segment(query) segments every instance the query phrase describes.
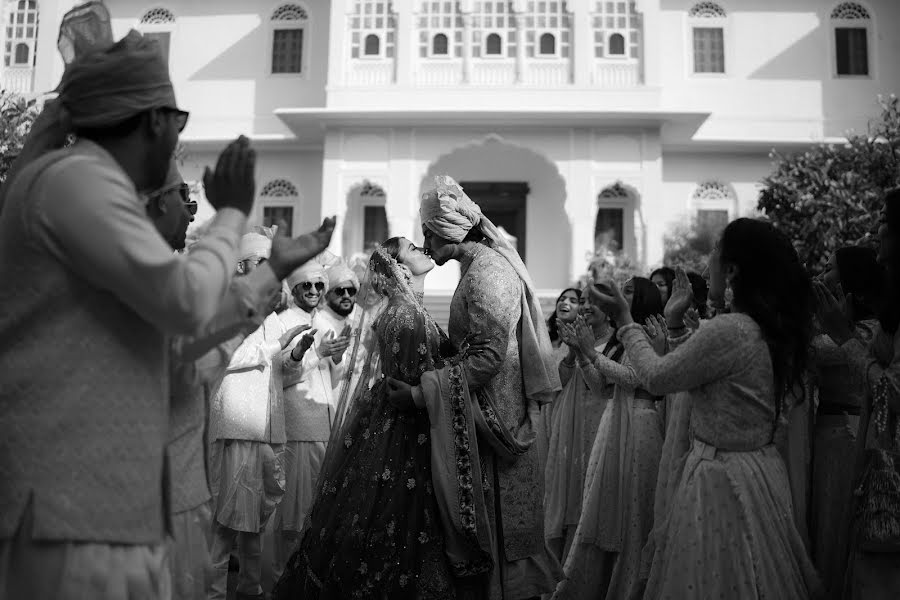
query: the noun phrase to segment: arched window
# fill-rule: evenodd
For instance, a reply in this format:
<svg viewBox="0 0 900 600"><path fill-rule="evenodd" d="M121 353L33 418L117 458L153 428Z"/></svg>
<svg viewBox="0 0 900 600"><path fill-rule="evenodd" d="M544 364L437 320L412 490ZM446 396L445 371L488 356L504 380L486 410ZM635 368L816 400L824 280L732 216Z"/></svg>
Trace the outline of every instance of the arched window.
<svg viewBox="0 0 900 600"><path fill-rule="evenodd" d="M509 0L481 0L474 3L475 9L472 14L472 58L482 58L488 56L492 58L504 57L513 59L516 55L517 42L516 18L513 8L513 2Z"/></svg>
<svg viewBox="0 0 900 600"><path fill-rule="evenodd" d="M155 40L159 45L160 51L167 62L170 57L171 38L174 30L176 20L174 15L170 10L161 7L157 7L146 11L140 20L139 29L145 38Z"/></svg>
<svg viewBox="0 0 900 600"><path fill-rule="evenodd" d="M354 13L350 16L351 42L351 58L394 58L396 24L390 0L354 0Z"/></svg>
<svg viewBox="0 0 900 600"><path fill-rule="evenodd" d="M725 73L725 28L727 21L727 15L724 9L714 2L698 2L692 6L688 14L691 22L693 45L693 73Z"/></svg>
<svg viewBox="0 0 900 600"><path fill-rule="evenodd" d="M0 14L0 24L5 25L4 66L31 67L34 63L34 50L37 38L38 22L38 6L35 0L20 0L16 2L9 2L4 12Z"/></svg>
<svg viewBox="0 0 900 600"><path fill-rule="evenodd" d="M276 8L271 15L270 22L273 29L272 34L272 62L271 73L276 74L300 74L304 72L305 45L307 38L308 13L305 8L297 4L283 4Z"/></svg>
<svg viewBox="0 0 900 600"><path fill-rule="evenodd" d="M853 2L842 2L833 9L830 16L835 46L835 61L834 74L838 76L869 76L869 41L872 21L869 11L859 3Z"/></svg>
<svg viewBox="0 0 900 600"><path fill-rule="evenodd" d="M609 37L608 46L610 56L625 56L625 40L623 35L619 33L614 33Z"/></svg>
<svg viewBox="0 0 900 600"><path fill-rule="evenodd" d="M631 195L625 187L619 181L603 189L598 196L598 206L595 220L594 247L595 252L604 251L618 252L625 249L626 242L625 238L626 230L626 212L631 204Z"/></svg>
<svg viewBox="0 0 900 600"><path fill-rule="evenodd" d="M709 180L701 183L696 187L692 196L692 208L695 212L696 223L698 231L713 237L717 237L729 222L732 214L736 211L737 199L731 186L716 180Z"/></svg>
<svg viewBox="0 0 900 600"><path fill-rule="evenodd" d="M485 55L496 56L502 55L502 39L498 33L491 33L486 37L485 46Z"/></svg>
<svg viewBox="0 0 900 600"><path fill-rule="evenodd" d="M556 37L551 33L543 33L540 37L539 50L541 55L556 55Z"/></svg>
<svg viewBox="0 0 900 600"><path fill-rule="evenodd" d="M368 34L365 39L364 52L365 56L376 56L380 55L380 39L377 34Z"/></svg>
<svg viewBox="0 0 900 600"><path fill-rule="evenodd" d="M289 181L285 179L274 179L265 184L260 193L261 198L260 205L262 225L269 227L282 223L286 225L285 234L291 237L294 227L295 207L299 205L299 194L297 188Z"/></svg>
<svg viewBox="0 0 900 600"><path fill-rule="evenodd" d="M642 23L640 15L636 10L634 1L625 2L621 1L612 2L601 0L597 0L594 5L593 21L595 58L601 59L608 58L636 60L640 58L641 47ZM616 47L611 47L614 42Z"/></svg>
<svg viewBox="0 0 900 600"><path fill-rule="evenodd" d="M461 58L463 51L463 39L464 27L460 8L458 0L421 0L419 14L419 58L427 58L431 56Z"/></svg>
<svg viewBox="0 0 900 600"><path fill-rule="evenodd" d="M30 51L29 46L25 43L18 43L15 48L15 53L14 64L19 65L27 65L29 62L29 57Z"/></svg>
<svg viewBox="0 0 900 600"><path fill-rule="evenodd" d="M568 58L570 51L570 43L572 32L571 16L564 0L529 0L525 11L526 25L525 32L526 54L529 58L538 57L553 57Z"/></svg>
<svg viewBox="0 0 900 600"><path fill-rule="evenodd" d="M448 55L448 39L446 34L440 33L434 35L432 49L432 55L437 56L444 56Z"/></svg>

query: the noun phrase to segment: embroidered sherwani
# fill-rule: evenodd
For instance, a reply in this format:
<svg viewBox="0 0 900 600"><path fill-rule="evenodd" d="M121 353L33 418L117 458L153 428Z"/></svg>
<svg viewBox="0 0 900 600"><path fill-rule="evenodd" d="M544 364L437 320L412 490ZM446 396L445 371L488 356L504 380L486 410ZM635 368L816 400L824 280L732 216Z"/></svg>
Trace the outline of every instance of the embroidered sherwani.
<svg viewBox="0 0 900 600"><path fill-rule="evenodd" d="M523 284L515 270L501 254L482 244L478 244L461 259L461 278L451 303L448 335L452 343L464 353L462 364L470 390L476 395L492 397L500 424L513 433L529 421L529 407L523 388L523 367L520 360L518 332ZM479 451L483 459L488 486L486 500L497 542L503 547L495 548L490 597L511 600L533 597L553 590L561 575L561 568L545 547L543 509L543 462L536 445L512 461L500 461L489 446L480 442ZM499 506L499 514L491 509Z"/></svg>

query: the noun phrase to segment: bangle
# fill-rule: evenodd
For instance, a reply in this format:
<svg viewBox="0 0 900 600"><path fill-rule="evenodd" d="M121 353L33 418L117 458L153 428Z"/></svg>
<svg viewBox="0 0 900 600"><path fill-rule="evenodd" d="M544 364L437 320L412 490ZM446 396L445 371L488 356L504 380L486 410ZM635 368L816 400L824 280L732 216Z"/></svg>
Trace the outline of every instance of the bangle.
<svg viewBox="0 0 900 600"><path fill-rule="evenodd" d="M302 354L300 358L296 358L294 354L294 350L296 349L296 345L295 348L291 350L290 354L290 358L295 362L299 362L302 360L303 356Z"/></svg>

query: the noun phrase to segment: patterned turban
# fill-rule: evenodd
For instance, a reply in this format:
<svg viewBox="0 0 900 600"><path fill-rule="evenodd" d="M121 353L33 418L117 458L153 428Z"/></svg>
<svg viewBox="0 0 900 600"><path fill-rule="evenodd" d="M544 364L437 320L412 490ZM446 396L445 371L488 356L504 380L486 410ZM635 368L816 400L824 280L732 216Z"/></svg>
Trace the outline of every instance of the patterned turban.
<svg viewBox="0 0 900 600"><path fill-rule="evenodd" d="M286 279L288 289L292 291L299 284L305 282L319 282L323 283L325 287L323 293L327 292L329 283L329 278L324 266L314 260L313 259L290 274Z"/></svg>
<svg viewBox="0 0 900 600"><path fill-rule="evenodd" d="M327 269L328 281L328 285L329 289L333 289L343 282L351 281L356 289L360 289L360 281L355 271L345 264L341 263L336 265L332 266Z"/></svg>
<svg viewBox="0 0 900 600"><path fill-rule="evenodd" d="M267 236L258 233L252 232L244 235L241 240L238 261L247 260L254 257L268 259L270 255L272 242Z"/></svg>
<svg viewBox="0 0 900 600"><path fill-rule="evenodd" d="M451 177L447 175L439 175L433 179L433 188L423 194L420 209L420 218L423 225L435 234L451 242L458 243L462 241L473 227L477 226L482 222L483 216L480 207L469 198L458 183Z"/></svg>

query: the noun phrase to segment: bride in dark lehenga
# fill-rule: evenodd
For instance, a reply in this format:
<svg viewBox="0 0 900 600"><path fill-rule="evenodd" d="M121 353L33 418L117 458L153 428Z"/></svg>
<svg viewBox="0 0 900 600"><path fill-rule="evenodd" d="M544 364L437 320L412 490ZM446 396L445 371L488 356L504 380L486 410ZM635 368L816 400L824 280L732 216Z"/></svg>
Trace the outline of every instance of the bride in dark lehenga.
<svg viewBox="0 0 900 600"><path fill-rule="evenodd" d="M434 264L420 248L403 238L391 238L372 255L360 300L366 314L349 358L353 362L360 351L366 357L360 380L344 382L327 456L319 478L317 496L306 523L303 539L274 590L274 599L380 598L401 599L455 599L457 582L486 574L492 567L486 543L479 543L479 526L485 524L476 505L459 503L480 491L477 448L474 438L475 427L470 411L457 411L444 422L432 423L425 409L399 410L388 402L387 377L418 385L423 372L443 368L453 353L448 340L422 305L422 282ZM433 457L433 435L437 446L454 450ZM437 478L431 468L437 462Z"/></svg>

